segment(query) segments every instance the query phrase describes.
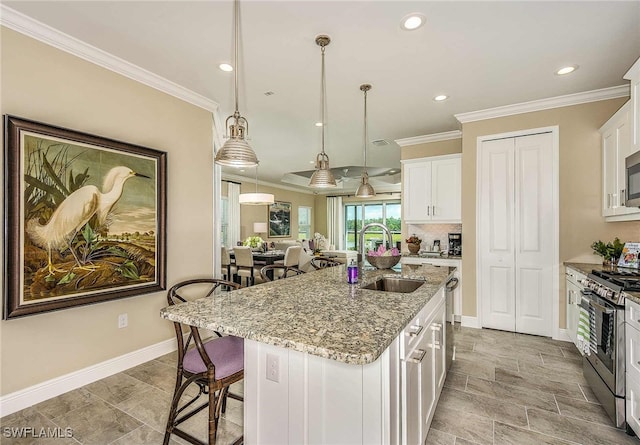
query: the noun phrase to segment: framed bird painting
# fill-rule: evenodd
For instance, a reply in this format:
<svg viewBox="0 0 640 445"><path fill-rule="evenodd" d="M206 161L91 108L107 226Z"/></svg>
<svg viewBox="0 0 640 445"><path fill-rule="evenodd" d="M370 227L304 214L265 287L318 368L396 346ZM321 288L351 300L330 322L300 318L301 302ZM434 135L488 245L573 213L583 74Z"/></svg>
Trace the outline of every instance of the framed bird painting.
<svg viewBox="0 0 640 445"><path fill-rule="evenodd" d="M5 114L4 119L5 146L4 183L5 202L4 297L3 319L7 319L159 291L166 289L166 153L152 149L45 124Z"/></svg>

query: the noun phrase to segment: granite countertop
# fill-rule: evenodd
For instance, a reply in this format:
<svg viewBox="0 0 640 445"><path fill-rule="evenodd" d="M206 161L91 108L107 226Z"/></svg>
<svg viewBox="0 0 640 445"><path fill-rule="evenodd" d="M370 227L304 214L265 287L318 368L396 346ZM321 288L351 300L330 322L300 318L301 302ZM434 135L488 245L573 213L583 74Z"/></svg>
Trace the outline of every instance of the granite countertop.
<svg viewBox="0 0 640 445"><path fill-rule="evenodd" d="M419 254L406 253L402 253L402 257L410 258L431 259L445 259L462 260L462 256L458 255L445 255L435 256Z"/></svg>
<svg viewBox="0 0 640 445"><path fill-rule="evenodd" d="M612 268L608 266L603 266L602 264L582 263L577 263L565 262L564 265L580 272L586 275L590 273L594 270L602 271L603 270L613 270L617 271L618 268L615 266ZM623 294L632 301L640 305L640 292L632 292L625 291Z"/></svg>
<svg viewBox="0 0 640 445"><path fill-rule="evenodd" d="M582 263L564 262L565 267L571 268L586 275L592 272L592 270L602 270L603 266L600 262L599 264L591 263Z"/></svg>
<svg viewBox="0 0 640 445"><path fill-rule="evenodd" d="M216 295L161 309L162 318L265 343L351 364L367 364L376 360L407 325L448 280L456 268L404 264L398 271L386 270L359 270L359 284L351 285L346 282L346 266L337 266ZM425 279L426 283L412 293L379 292L360 288L380 277L390 275Z"/></svg>

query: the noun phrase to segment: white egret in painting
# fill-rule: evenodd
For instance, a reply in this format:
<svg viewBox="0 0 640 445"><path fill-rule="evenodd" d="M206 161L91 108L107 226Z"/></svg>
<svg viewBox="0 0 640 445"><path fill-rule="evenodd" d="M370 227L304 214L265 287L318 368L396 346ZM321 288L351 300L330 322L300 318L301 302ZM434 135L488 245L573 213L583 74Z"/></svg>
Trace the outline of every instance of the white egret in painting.
<svg viewBox="0 0 640 445"><path fill-rule="evenodd" d="M110 212L122 195L124 184L128 179L135 176L149 178L148 176L138 173L125 166L119 166L111 169L104 178L102 192L94 185L83 186L66 197L55 210L50 219L44 224L40 224L37 218L27 221L26 231L36 245L47 250L48 258L48 267L50 275L57 270L53 267L51 249L65 250L68 246L80 266L78 259L70 244L77 233L93 216L97 215L98 225L101 226L105 223Z"/></svg>

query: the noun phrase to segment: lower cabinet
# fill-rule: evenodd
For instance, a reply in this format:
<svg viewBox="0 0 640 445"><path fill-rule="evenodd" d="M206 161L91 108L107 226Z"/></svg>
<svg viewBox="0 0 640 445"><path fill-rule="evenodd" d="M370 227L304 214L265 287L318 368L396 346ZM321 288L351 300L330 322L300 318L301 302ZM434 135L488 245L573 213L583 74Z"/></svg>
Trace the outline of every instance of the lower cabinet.
<svg viewBox="0 0 640 445"><path fill-rule="evenodd" d="M625 310L626 364L626 419L628 424L638 436L640 433L640 329L640 305L626 298L625 306Z"/></svg>
<svg viewBox="0 0 640 445"><path fill-rule="evenodd" d="M418 337L414 342L401 353L401 373L403 401L403 434L402 443L409 445L421 444L425 442L438 399L446 377L445 366L446 343L445 332L445 317L444 290L433 297L443 300L430 314L421 314L418 318L420 324L412 324L405 330L404 335Z"/></svg>
<svg viewBox="0 0 640 445"><path fill-rule="evenodd" d="M440 289L400 333L376 361L365 365L349 364L277 346L246 339L244 343L244 443L248 445L316 443L342 445L395 444L420 445L424 444L445 379L446 330L445 325L445 289ZM268 377L267 362L278 364L276 377Z"/></svg>
<svg viewBox="0 0 640 445"><path fill-rule="evenodd" d="M572 342L577 345L577 332L579 313L579 306L581 299L581 292L583 287L580 283L581 279L586 278L586 276L572 268L568 267L567 266L565 275L566 279L566 331Z"/></svg>

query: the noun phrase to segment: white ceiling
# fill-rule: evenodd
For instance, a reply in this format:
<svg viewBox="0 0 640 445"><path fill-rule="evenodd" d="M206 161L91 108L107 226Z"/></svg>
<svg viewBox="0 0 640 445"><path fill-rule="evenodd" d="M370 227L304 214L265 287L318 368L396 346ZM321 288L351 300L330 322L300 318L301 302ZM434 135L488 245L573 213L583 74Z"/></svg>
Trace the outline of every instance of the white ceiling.
<svg viewBox="0 0 640 445"><path fill-rule="evenodd" d="M349 1L241 1L240 112L249 120L251 143L260 160L259 179L279 184L286 173L309 170L320 147L320 129L313 124L320 120L320 49L313 40L317 34L326 33L333 40L326 50L327 90L327 151L333 167L362 165L363 99L359 84L370 83L374 86L368 95L369 140L384 139L392 143L382 147L370 145L368 164L374 167L399 168L400 149L393 140L460 129L454 114L627 84L621 77L640 55L640 1L505 2ZM218 64L232 61L232 1L101 1L54 1L2 2L13 9L220 103L223 121L233 110L233 74L219 71ZM415 31L402 31L399 24L402 17L416 11L428 17L426 25ZM572 64L580 65L575 73L563 77L553 74L558 68ZM244 172L224 169L229 173L255 178L254 168ZM438 94L448 94L451 98L439 104L431 99Z"/></svg>

